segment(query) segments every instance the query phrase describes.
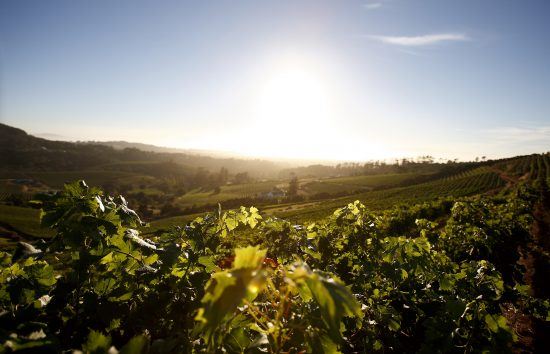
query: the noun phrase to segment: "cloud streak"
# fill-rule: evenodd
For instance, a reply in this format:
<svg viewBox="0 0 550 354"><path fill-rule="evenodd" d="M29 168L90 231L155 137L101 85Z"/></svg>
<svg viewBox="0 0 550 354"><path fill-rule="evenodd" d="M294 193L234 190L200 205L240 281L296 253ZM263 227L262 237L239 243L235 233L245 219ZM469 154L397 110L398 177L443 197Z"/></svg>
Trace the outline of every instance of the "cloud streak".
<svg viewBox="0 0 550 354"><path fill-rule="evenodd" d="M382 7L382 3L380 2L376 2L372 3L368 3L363 5L364 8L368 10L374 10L378 9Z"/></svg>
<svg viewBox="0 0 550 354"><path fill-rule="evenodd" d="M489 137L496 141L502 142L515 143L542 142L550 142L550 126L528 127L519 127L509 126L507 127L499 127L491 129L487 131ZM548 147L550 150L550 143L548 143Z"/></svg>
<svg viewBox="0 0 550 354"><path fill-rule="evenodd" d="M431 34L416 36L380 36L372 35L368 37L374 40L387 44L406 47L417 47L433 45L445 42L460 42L469 41L472 39L465 34L459 33L441 33L439 34Z"/></svg>

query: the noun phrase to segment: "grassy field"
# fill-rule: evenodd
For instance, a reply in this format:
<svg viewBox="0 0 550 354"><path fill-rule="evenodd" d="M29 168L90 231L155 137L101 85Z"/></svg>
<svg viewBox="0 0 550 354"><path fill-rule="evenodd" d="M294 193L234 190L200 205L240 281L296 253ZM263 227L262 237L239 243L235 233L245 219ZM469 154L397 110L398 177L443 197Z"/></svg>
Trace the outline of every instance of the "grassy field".
<svg viewBox="0 0 550 354"><path fill-rule="evenodd" d="M24 238L33 237L50 237L53 235L52 231L41 227L39 217L40 211L35 209L4 205L0 205L0 246L3 247L9 246L13 244L14 240L11 236L15 234L18 234Z"/></svg>
<svg viewBox="0 0 550 354"><path fill-rule="evenodd" d="M193 190L176 199L177 204L182 207L186 207L209 204L213 204L231 199L250 198L258 197L262 194L270 191L275 187L286 187L288 183L277 181L267 181L263 182L259 182L244 184L222 186L219 193L215 193L211 190L207 191L203 191L200 189Z"/></svg>
<svg viewBox="0 0 550 354"><path fill-rule="evenodd" d="M84 179L90 186L99 186L105 183L124 178L137 177L134 173L115 171L99 171L91 170L89 171L68 171L46 172L37 171L27 172L13 172L0 174L0 178L5 179L33 179L41 182L53 189L61 189L66 182L71 182L77 180ZM15 188L12 192L17 192L16 187L12 187ZM7 184L5 181L3 184Z"/></svg>
<svg viewBox="0 0 550 354"><path fill-rule="evenodd" d="M41 181L47 185L55 189L61 189L65 183L74 181L80 179L84 179L89 186L98 186L111 181L132 176L134 175L131 173L115 171L64 171L60 172L33 172L33 177Z"/></svg>

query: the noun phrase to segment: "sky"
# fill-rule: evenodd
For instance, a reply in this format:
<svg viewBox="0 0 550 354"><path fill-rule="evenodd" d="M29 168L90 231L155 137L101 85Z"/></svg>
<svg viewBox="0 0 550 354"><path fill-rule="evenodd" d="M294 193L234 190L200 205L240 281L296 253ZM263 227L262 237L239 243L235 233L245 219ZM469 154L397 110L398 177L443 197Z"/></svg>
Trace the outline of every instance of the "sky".
<svg viewBox="0 0 550 354"><path fill-rule="evenodd" d="M342 160L361 160L424 155L465 160L481 156L495 158L550 151L550 0L452 0L180 1L50 1L4 0L0 2L0 122L46 137L70 140L122 140L174 147L230 151L248 156Z"/></svg>

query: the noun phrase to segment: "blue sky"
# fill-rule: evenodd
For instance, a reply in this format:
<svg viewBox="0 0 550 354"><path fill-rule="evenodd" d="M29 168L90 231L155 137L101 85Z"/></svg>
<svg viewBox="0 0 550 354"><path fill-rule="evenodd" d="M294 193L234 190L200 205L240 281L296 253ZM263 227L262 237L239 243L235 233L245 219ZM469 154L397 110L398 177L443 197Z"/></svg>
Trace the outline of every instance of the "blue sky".
<svg viewBox="0 0 550 354"><path fill-rule="evenodd" d="M35 134L55 134L67 139L92 140L129 140L177 147L227 150L253 156L263 156L353 160L431 154L439 157L468 159L477 156L502 157L550 150L550 1L540 0L506 0L248 1L5 1L0 2L0 121Z"/></svg>

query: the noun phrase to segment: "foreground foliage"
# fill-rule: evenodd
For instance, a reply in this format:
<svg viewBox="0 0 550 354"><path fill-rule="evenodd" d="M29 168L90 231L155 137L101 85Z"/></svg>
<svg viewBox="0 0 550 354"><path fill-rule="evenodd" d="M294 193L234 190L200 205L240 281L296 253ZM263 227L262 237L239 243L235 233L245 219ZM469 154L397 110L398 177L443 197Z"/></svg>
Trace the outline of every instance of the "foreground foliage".
<svg viewBox="0 0 550 354"><path fill-rule="evenodd" d="M21 244L14 253L0 252L0 329L1 351L57 352L70 349L93 353L120 351L124 353L211 352L251 353L260 352L320 353L384 351L389 352L506 352L517 337L504 313L504 306L548 321L548 300L532 298L522 280L523 269L516 265L518 246L530 238L531 208L537 197L527 188L507 197L439 201L373 214L357 201L335 211L333 216L320 223L303 226L274 218L264 219L255 207L208 214L183 227L146 239L137 231L143 223L122 197L112 198L80 181L66 186L62 193L41 197L42 223L55 230L56 237L41 245Z"/></svg>

